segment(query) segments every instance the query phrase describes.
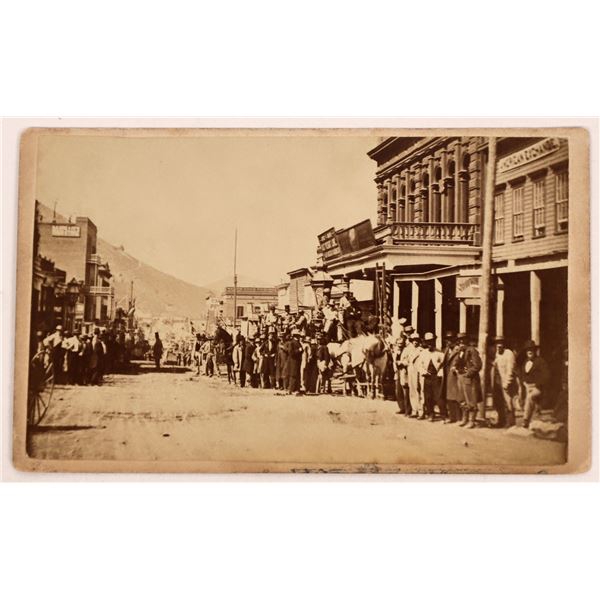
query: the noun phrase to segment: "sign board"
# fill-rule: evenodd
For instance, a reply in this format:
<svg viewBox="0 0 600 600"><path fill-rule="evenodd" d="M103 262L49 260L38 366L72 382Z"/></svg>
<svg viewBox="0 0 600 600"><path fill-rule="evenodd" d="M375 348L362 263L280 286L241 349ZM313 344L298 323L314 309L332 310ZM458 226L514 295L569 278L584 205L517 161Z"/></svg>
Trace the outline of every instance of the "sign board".
<svg viewBox="0 0 600 600"><path fill-rule="evenodd" d="M340 256L341 252L336 234L335 228L331 228L317 236L324 261L332 260Z"/></svg>
<svg viewBox="0 0 600 600"><path fill-rule="evenodd" d="M371 223L372 222L368 219L351 227L336 231L333 227L318 236L319 243L324 263L344 255L376 245L376 242Z"/></svg>
<svg viewBox="0 0 600 600"><path fill-rule="evenodd" d="M52 225L52 237L80 237L81 234L80 227L75 225Z"/></svg>
<svg viewBox="0 0 600 600"><path fill-rule="evenodd" d="M368 219L353 226L336 233L338 241L342 254L346 254L370 247L375 245L376 242L370 220Z"/></svg>
<svg viewBox="0 0 600 600"><path fill-rule="evenodd" d="M500 159L497 166L497 172L501 173L515 168L549 154L560 148L560 140L557 138L547 138L535 144Z"/></svg>
<svg viewBox="0 0 600 600"><path fill-rule="evenodd" d="M456 298L464 299L473 298L480 298L480 276L456 276Z"/></svg>

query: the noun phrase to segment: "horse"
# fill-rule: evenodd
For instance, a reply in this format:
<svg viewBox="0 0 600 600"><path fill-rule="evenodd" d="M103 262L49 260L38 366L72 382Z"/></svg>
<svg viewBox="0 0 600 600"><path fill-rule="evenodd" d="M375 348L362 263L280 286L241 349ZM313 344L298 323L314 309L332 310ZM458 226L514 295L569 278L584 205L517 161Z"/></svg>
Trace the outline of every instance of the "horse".
<svg viewBox="0 0 600 600"><path fill-rule="evenodd" d="M380 389L383 394L383 378L390 363L390 355L388 346L381 336L371 334L367 334L364 338L363 347L367 377L372 398L375 399Z"/></svg>
<svg viewBox="0 0 600 600"><path fill-rule="evenodd" d="M353 392L360 394L363 398L366 394L364 389L367 379L364 369L365 355L362 346L362 339L358 338L349 338L341 342L331 342L327 344L328 349L332 360L340 366L343 375L346 379L345 386L345 391L347 395Z"/></svg>

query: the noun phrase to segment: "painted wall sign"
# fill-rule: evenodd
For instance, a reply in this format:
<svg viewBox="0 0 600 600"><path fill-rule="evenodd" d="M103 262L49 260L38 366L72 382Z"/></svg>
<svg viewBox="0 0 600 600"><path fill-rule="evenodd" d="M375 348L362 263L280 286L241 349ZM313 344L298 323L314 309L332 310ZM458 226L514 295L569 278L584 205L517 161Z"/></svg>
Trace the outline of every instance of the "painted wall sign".
<svg viewBox="0 0 600 600"><path fill-rule="evenodd" d="M81 233L80 227L75 225L52 225L52 237L80 237Z"/></svg>
<svg viewBox="0 0 600 600"><path fill-rule="evenodd" d="M549 154L560 148L560 140L557 138L547 138L535 144L500 159L497 166L497 172L500 173L510 170Z"/></svg>
<svg viewBox="0 0 600 600"><path fill-rule="evenodd" d="M336 234L335 228L331 228L317 236L322 254L324 262L341 256L341 251Z"/></svg>

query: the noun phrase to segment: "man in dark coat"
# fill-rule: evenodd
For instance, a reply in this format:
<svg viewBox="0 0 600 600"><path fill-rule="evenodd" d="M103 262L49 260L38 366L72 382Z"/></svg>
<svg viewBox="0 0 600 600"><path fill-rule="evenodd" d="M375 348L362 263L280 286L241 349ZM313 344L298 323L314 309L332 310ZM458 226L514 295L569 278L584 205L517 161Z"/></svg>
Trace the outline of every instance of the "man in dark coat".
<svg viewBox="0 0 600 600"><path fill-rule="evenodd" d="M288 393L291 394L300 391L300 374L303 351L302 345L300 341L301 335L300 330L293 330L292 335L292 339L289 343L288 366L289 381L288 384Z"/></svg>
<svg viewBox="0 0 600 600"><path fill-rule="evenodd" d="M163 353L163 345L158 332L155 332L155 342L153 348L153 354L155 365L156 370L160 370L160 363Z"/></svg>
<svg viewBox="0 0 600 600"><path fill-rule="evenodd" d="M445 340L444 359L442 364L443 376L442 384L440 392L440 410L445 418L444 423L451 423L460 422L462 418L461 403L461 396L459 389L458 377L455 364L459 354L459 347L457 343L455 332L450 331L445 334ZM445 409L441 409L444 405Z"/></svg>
<svg viewBox="0 0 600 600"><path fill-rule="evenodd" d="M525 359L520 369L519 376L524 388L525 400L523 427L528 428L532 418L539 409L541 404L544 388L550 377L550 372L546 361L538 355L538 347L533 340L526 342L524 349L525 353Z"/></svg>
<svg viewBox="0 0 600 600"><path fill-rule="evenodd" d="M288 389L289 381L289 336L284 333L281 340L278 345L277 360L277 364L276 366L277 372L276 376L279 389L284 390Z"/></svg>
<svg viewBox="0 0 600 600"><path fill-rule="evenodd" d="M101 385L104 369L104 348L100 338L100 332L99 328L95 328L91 343L91 351L89 367L90 373L90 383L93 385Z"/></svg>
<svg viewBox="0 0 600 600"><path fill-rule="evenodd" d="M276 336L274 330L269 332L267 340L262 343L261 350L262 359L260 373L263 388L269 388L274 389L276 382L276 366L278 351Z"/></svg>
<svg viewBox="0 0 600 600"><path fill-rule="evenodd" d="M480 372L482 368L482 361L477 349L469 339L467 334L463 332L458 335L459 352L455 364L455 371L458 375L459 389L461 391L462 399L463 418L460 425L470 429L476 427L476 419L478 403L482 401L482 392L481 387Z"/></svg>
<svg viewBox="0 0 600 600"><path fill-rule="evenodd" d="M254 362L254 355L256 348L255 344L253 343L252 339L248 339L244 347L243 362L242 367L247 376L252 387L256 387L255 375Z"/></svg>

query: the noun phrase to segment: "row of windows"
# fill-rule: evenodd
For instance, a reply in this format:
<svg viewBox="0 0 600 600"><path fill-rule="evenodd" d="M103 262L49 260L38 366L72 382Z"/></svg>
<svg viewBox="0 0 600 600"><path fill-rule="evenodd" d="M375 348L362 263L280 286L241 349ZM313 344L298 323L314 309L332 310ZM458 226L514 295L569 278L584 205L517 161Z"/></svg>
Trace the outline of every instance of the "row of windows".
<svg viewBox="0 0 600 600"><path fill-rule="evenodd" d="M547 218L547 205L546 182L542 179L533 181L533 199L532 208L533 238L542 237L546 234ZM563 171L555 174L555 193L554 197L556 220L556 232L564 232L568 231L568 171ZM511 189L512 199L512 238L516 240L523 239L525 234L525 227L524 186L520 185ZM494 211L494 244L501 244L505 242L505 203L508 193L503 191L495 194Z"/></svg>

